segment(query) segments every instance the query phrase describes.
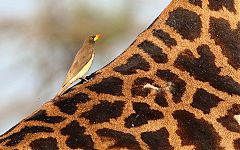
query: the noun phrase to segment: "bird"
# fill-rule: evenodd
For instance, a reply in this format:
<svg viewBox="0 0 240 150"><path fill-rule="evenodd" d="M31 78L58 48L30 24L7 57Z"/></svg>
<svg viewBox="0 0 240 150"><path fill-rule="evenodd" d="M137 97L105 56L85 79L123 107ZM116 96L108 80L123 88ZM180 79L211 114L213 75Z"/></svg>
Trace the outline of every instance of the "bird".
<svg viewBox="0 0 240 150"><path fill-rule="evenodd" d="M63 94L68 88L72 83L79 79L85 79L83 78L82 78L87 72L90 68L92 64L94 57L94 50L95 42L99 39L100 39L102 35L100 34L95 34L97 35L87 37L84 42L82 46L77 53L69 70L63 83L61 88L57 94L57 96L59 96Z"/></svg>

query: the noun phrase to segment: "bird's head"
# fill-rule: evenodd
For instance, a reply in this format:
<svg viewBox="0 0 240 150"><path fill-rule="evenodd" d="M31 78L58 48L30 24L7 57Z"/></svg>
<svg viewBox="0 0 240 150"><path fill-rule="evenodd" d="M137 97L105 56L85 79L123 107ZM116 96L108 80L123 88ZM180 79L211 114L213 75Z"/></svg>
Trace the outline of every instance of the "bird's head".
<svg viewBox="0 0 240 150"><path fill-rule="evenodd" d="M101 34L97 34L93 36L89 36L88 40L90 44L91 43L94 43L103 36Z"/></svg>

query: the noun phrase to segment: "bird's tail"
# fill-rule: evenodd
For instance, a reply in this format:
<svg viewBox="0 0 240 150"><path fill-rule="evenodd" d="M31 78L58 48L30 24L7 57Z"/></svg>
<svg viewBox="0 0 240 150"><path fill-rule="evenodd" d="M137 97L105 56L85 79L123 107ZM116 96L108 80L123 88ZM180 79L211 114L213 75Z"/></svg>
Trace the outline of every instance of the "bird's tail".
<svg viewBox="0 0 240 150"><path fill-rule="evenodd" d="M60 96L61 95L65 92L66 92L66 91L71 84L72 83L68 83L63 86L61 88L57 94L56 96Z"/></svg>

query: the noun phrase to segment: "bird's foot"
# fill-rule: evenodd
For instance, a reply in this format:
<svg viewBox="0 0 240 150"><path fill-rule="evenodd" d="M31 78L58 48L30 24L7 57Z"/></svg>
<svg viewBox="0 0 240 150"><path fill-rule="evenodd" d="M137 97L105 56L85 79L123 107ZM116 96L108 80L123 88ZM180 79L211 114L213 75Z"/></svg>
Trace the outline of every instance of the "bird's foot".
<svg viewBox="0 0 240 150"><path fill-rule="evenodd" d="M78 78L80 79L84 82L87 82L89 80L85 78Z"/></svg>

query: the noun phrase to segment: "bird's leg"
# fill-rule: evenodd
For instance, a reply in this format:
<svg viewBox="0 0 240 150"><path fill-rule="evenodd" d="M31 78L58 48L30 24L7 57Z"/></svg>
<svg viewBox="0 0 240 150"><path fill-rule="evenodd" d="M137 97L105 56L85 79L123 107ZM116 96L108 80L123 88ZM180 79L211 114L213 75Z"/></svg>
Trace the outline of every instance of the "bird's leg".
<svg viewBox="0 0 240 150"><path fill-rule="evenodd" d="M89 81L84 77L82 78L78 78L80 79L84 81L84 82Z"/></svg>

